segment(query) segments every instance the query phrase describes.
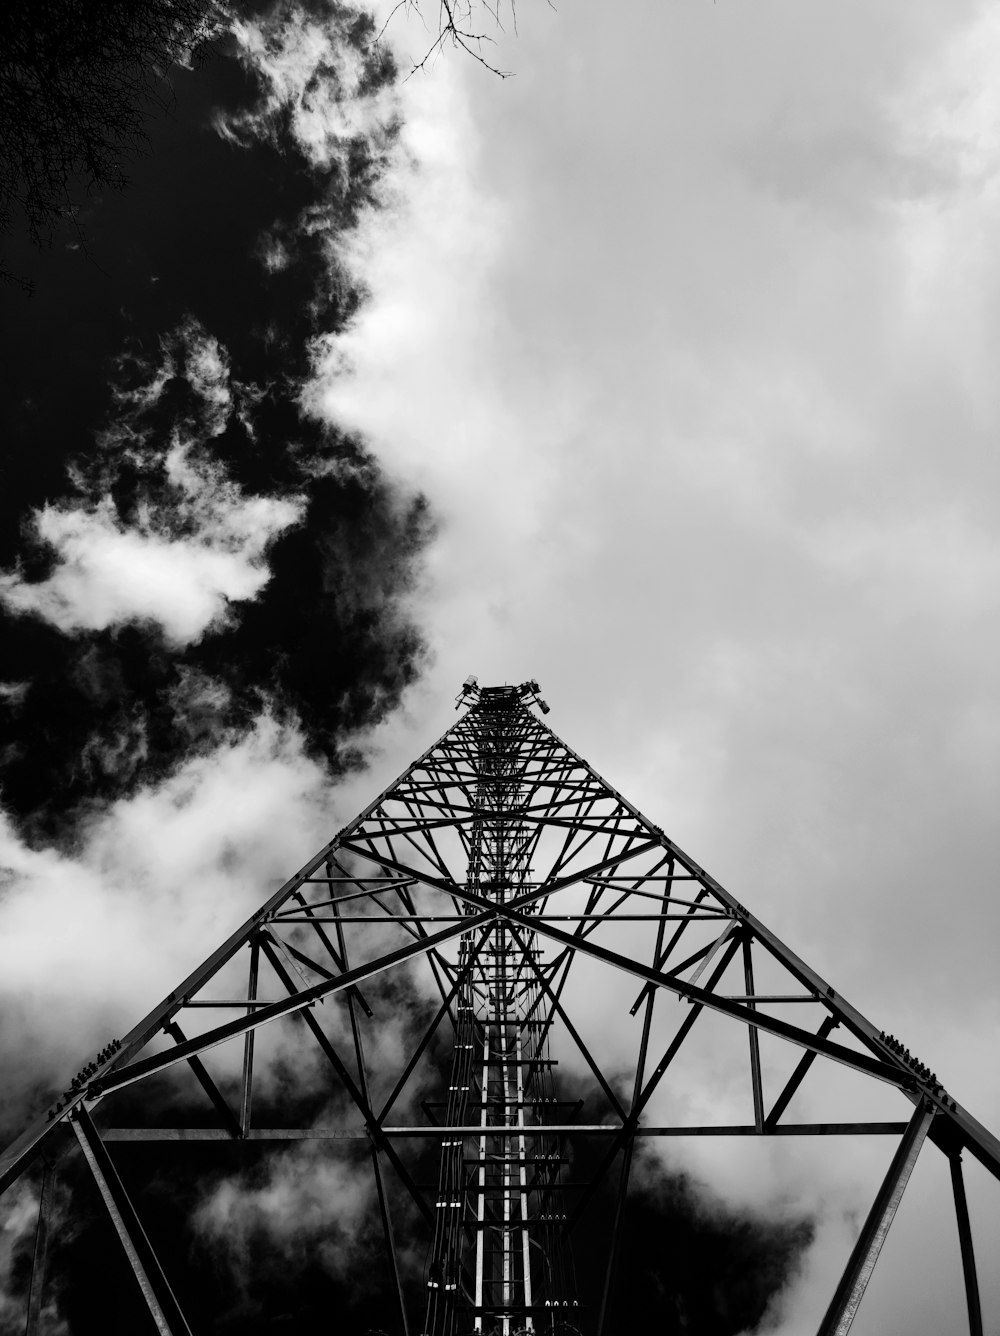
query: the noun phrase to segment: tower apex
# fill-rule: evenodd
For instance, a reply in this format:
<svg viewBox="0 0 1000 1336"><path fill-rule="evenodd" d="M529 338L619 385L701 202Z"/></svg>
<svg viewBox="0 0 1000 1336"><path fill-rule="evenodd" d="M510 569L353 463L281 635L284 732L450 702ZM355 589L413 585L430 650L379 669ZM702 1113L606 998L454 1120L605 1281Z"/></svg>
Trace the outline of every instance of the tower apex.
<svg viewBox="0 0 1000 1336"><path fill-rule="evenodd" d="M474 705L489 702L495 705L502 701L511 705L517 704L536 705L544 715L550 713L550 706L540 697L538 680L530 679L517 686L479 687L477 676L471 675L465 679L456 700L456 710L465 705Z"/></svg>

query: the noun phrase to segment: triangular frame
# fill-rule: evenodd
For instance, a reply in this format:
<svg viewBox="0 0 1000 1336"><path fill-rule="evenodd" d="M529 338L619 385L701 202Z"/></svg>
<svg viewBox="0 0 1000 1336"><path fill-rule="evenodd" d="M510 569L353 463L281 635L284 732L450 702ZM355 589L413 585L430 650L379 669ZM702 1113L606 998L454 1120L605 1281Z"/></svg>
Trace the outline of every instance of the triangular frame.
<svg viewBox="0 0 1000 1336"><path fill-rule="evenodd" d="M442 1234L442 1186L434 1200L415 1183L398 1149L408 1138L435 1138L446 1146L482 1137L486 1114L478 1122L456 1122L457 1105L447 1104L446 1123L425 1103L426 1122L404 1124L389 1119L429 1046L453 1026L458 1049L484 1043L485 958L503 941L504 965L522 999L530 995L535 1028L530 1057L518 1058L531 1091L541 1090L548 1032L561 1028L592 1081L601 1122L579 1122L578 1110L551 1097L531 1125L521 1115L521 1161L533 1136L541 1147L582 1135L601 1138L604 1154L571 1209L551 1211L559 1197L555 1173L544 1181L547 1215L568 1234L618 1163L618 1179L607 1248L607 1270L593 1336L607 1336L618 1239L637 1137L732 1134L733 1136L888 1135L900 1138L888 1169L817 1335L848 1332L921 1145L929 1138L949 1157L971 1336L983 1331L961 1158L964 1151L1000 1179L1000 1143L893 1037L881 1031L553 733L536 713L537 686L479 689L473 682L461 700L470 707L442 736L121 1040L111 1043L0 1157L0 1192L15 1182L41 1152L47 1160L69 1130L85 1156L159 1331L177 1335L191 1331L118 1177L107 1144L118 1140L286 1140L351 1136L367 1140L403 1331L411 1329L386 1183L387 1165L439 1241L458 1257L461 1228L472 1230L469 1239L489 1226L466 1221L449 1244ZM261 1026L298 1014L325 1055L358 1118L350 1126L265 1129L253 1123L254 1038ZM751 1121L712 1127L653 1126L641 1122L687 1037L707 1010L745 1028ZM435 1009L386 1098L376 1108L364 1051L368 980L423 961L438 990ZM571 967L581 959L631 977L639 992L629 1010L641 1020L630 1092L616 1086L575 1026L564 998ZM785 1113L818 1058L839 1064L898 1090L913 1105L910 1118L892 1122L786 1122ZM216 1123L208 1128L98 1128L94 1115L113 1105L114 1093L185 1063L215 1108ZM455 1304L476 1315L477 1330L488 1330L490 1289L479 1276L476 1309L465 1263L449 1306L431 1294L433 1336L455 1332ZM780 1039L798 1054L777 1093L764 1091L759 1035ZM202 1062L219 1045L243 1045L235 1104ZM661 1056L650 1052L656 1002L669 995L687 1003ZM345 1059L313 1009L328 998L345 1003L352 1057ZM211 983L244 959L245 996L213 998ZM492 839L518 875L500 879L481 846ZM489 1103L487 1066L462 1089ZM620 946L648 923L644 960ZM285 991L272 1001L258 998L261 970ZM742 992L716 990L731 968L742 966ZM755 980L771 973L789 981L782 993L759 990ZM39 1310L42 1266L35 1265L28 1315ZM549 1330L522 1296L527 1325ZM188 1036L205 1015L230 1017ZM813 1013L812 1027L785 1017ZM521 1105L543 1098L523 1087Z"/></svg>

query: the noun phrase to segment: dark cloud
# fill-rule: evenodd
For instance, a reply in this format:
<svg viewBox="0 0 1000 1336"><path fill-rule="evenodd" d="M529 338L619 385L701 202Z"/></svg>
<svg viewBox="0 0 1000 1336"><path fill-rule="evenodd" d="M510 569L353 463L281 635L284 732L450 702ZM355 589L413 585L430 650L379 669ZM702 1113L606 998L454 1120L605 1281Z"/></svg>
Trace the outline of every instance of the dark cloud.
<svg viewBox="0 0 1000 1336"><path fill-rule="evenodd" d="M263 18L266 50L254 65L245 45L217 51L198 69L175 69L173 111L150 125L149 155L133 163L128 191L86 198L78 215L86 250L69 233L50 252L12 255L12 265L35 280L35 296L13 295L0 339L9 388L0 408L6 451L0 495L0 558L8 574L3 677L8 684L2 780L5 804L35 829L52 831L77 804L105 800L165 774L179 759L244 727L265 707L303 720L310 746L337 769L355 759L344 744L352 731L380 719L418 670L423 646L404 606L430 526L424 501L397 492L358 439L345 436L307 412L301 401L315 339L344 327L361 298L334 259L336 240L374 196L395 132L391 111L344 119L316 147L294 125L295 110L324 84L345 101L371 105L394 80L393 66L372 52L370 19L344 7L317 4L271 8ZM351 77L319 60L297 104L266 72L290 24L322 20L335 33ZM173 571L182 601L187 562L194 605L163 608L154 590Z"/></svg>
<svg viewBox="0 0 1000 1336"><path fill-rule="evenodd" d="M222 1147L215 1145L187 1147L169 1166L139 1147L117 1147L115 1164L132 1198L141 1203L144 1226L192 1330L258 1336L292 1332L308 1336L329 1330L331 1313L336 1312L343 1329L361 1334L377 1321L385 1306L381 1261L360 1242L345 1239L336 1227L317 1229L315 1220L289 1226L288 1247L282 1248L273 1229L261 1227L252 1203L266 1200L268 1209L281 1209L273 1185L296 1162L303 1177L316 1158L308 1148L275 1158L256 1146ZM65 1157L59 1169L59 1209L48 1259L53 1311L74 1336L145 1331L150 1321L144 1301L85 1165L77 1156ZM225 1247L191 1247L189 1221L208 1192L239 1182L245 1197L243 1218L233 1223L232 1244L243 1249L238 1273L227 1264ZM320 1165L312 1190L346 1181L365 1170L357 1155L347 1151ZM21 1289L28 1283L27 1249L22 1243L12 1271ZM335 1199L323 1203L316 1199L329 1227L334 1225ZM364 1267L362 1277L340 1266L352 1260Z"/></svg>
<svg viewBox="0 0 1000 1336"><path fill-rule="evenodd" d="M783 1220L743 1213L720 1203L708 1203L703 1192L684 1175L668 1175L650 1155L641 1155L633 1173L636 1190L626 1209L615 1289L615 1309L618 1331L641 1330L648 1326L650 1314L655 1313L657 1328L667 1336L693 1331L702 1336L731 1336L757 1329L768 1309L797 1274L815 1234L812 1222L804 1217Z"/></svg>
<svg viewBox="0 0 1000 1336"><path fill-rule="evenodd" d="M395 1294L383 1243L368 1146L364 1141L334 1143L115 1143L113 1160L192 1330L247 1335L293 1332L300 1336L328 1331L333 1312L340 1330L354 1334L399 1331ZM72 1135L64 1128L49 1149L57 1164L45 1291L52 1321L74 1336L143 1331L149 1320L141 1296L85 1163L72 1153ZM273 1052L266 1078L253 1100L258 1126L356 1124L358 1116L329 1065L301 1022L291 1021ZM217 1115L188 1070L182 1069L118 1092L97 1119L127 1126L216 1126ZM38 1166L20 1184L0 1244L0 1336L23 1328L40 1179ZM425 1301L425 1230L394 1174L385 1169L414 1322ZM429 1018L430 1006L415 999L407 972L373 982L366 991L384 1035ZM436 1177L435 1150L418 1142L401 1148L414 1176L429 1183ZM395 1067L382 1070L379 1032L369 1036L374 1091L395 1075ZM209 1055L208 1067L234 1104L235 1085ZM442 1070L448 1072L451 1057L442 1049Z"/></svg>

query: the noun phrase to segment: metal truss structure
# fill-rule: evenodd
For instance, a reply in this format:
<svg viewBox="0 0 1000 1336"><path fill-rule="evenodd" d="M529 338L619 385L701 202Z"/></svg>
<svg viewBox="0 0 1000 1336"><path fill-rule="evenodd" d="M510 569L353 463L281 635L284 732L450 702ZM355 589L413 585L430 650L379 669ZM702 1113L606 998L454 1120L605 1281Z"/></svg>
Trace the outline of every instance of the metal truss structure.
<svg viewBox="0 0 1000 1336"><path fill-rule="evenodd" d="M361 1143L369 1157L401 1332L438 1336L541 1334L607 1336L616 1331L613 1281L630 1180L646 1137L888 1137L896 1148L819 1329L819 1336L848 1332L919 1151L932 1141L949 1159L971 1336L984 1331L961 1161L966 1152L1000 1178L1000 1142L958 1104L902 1044L873 1025L543 723L536 686L480 688L469 678L459 699L467 707L455 725L308 862L121 1041L114 1041L80 1072L65 1095L0 1156L0 1191L45 1163L38 1238L28 1304L27 1336L37 1332L43 1292L46 1200L56 1158L76 1142L114 1225L158 1332L189 1334L180 1291L166 1276L115 1160L115 1142L162 1142L162 1155L183 1155L189 1141L292 1142ZM297 1028L326 1064L336 1117L268 1128L255 1117L256 1097L277 1049L266 1037ZM683 1060L707 1033L712 1045L733 1038L740 1068L742 1117L697 1125L683 1119ZM894 1097L903 1113L892 1120L817 1121L806 1093L840 1070ZM413 1001L408 1041L397 1069L365 1060L375 1035L377 989L391 977L400 978ZM569 1248L574 1228L595 1216L604 1233L602 1274L577 1284ZM183 1075L204 1101L204 1115L179 1126L157 1110L184 1107L141 1094ZM591 1041L587 1025L619 1006L633 1037L629 1054ZM403 1217L424 1231L428 1262L418 1277L398 1231ZM446 1043L452 1050L447 1089L426 1089ZM421 1184L417 1177L428 1152L437 1156L437 1183Z"/></svg>

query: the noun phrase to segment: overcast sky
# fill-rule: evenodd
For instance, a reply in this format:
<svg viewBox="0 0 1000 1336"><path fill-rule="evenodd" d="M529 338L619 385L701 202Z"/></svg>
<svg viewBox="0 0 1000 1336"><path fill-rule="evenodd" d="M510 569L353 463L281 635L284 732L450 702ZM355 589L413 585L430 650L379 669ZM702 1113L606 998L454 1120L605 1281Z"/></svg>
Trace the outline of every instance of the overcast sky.
<svg viewBox="0 0 1000 1336"><path fill-rule="evenodd" d="M400 175L400 210L371 219L356 250L374 299L331 351L325 403L368 434L380 458L428 491L443 526L430 555L423 605L435 660L410 696L405 745L393 720L385 769L433 729L449 691L471 670L486 682L538 677L558 731L871 1016L920 1055L987 1125L999 1126L996 818L1000 761L997 305L1000 208L1000 19L994 6L967 3L797 4L760 3L520 6L518 42L503 43L495 59L517 74L503 83L453 59L403 88L414 167ZM908 1326L859 1329L937 1330L915 1306ZM918 1286L910 1270L908 1288L925 1305L942 1279ZM417 52L421 30L411 18L406 45Z"/></svg>
<svg viewBox="0 0 1000 1336"><path fill-rule="evenodd" d="M374 731L364 711L344 733L367 750L367 769L331 787L302 727L268 712L97 809L72 846L26 838L14 817L4 840L13 883L2 906L1 986L7 1007L76 1005L68 1034L25 1014L42 1080L73 1073L78 1053L118 1032L453 720L452 699L468 672L487 684L538 677L553 728L875 1022L900 1036L983 1123L1000 1129L997 858L1000 740L997 342L1000 307L1000 13L973 1L644 0L626 8L521 0L517 37L501 35L489 58L515 75L503 81L456 52L444 53L353 124L298 122L299 143L329 153L329 136L371 129L389 108L404 118L373 197L329 245L366 298L350 320L300 334L314 340L306 396L313 419L364 438L392 499L379 514L392 541L416 492L426 496L434 534L407 548L407 578L378 587L393 632L412 624L428 651L398 639L416 681L379 670L390 709ZM301 520L309 483L234 493L227 477L201 475L181 448L168 466L198 523L197 572L178 563L181 537L111 517L100 484L72 502L26 500L59 560L42 585L9 567L3 594L12 612L69 631L157 623L169 643L189 645L263 595L275 536ZM955 1243L920 1228L943 1176L927 1148L856 1333L943 1331L960 1286ZM830 1173L807 1203L821 1220L814 1257L776 1330L794 1336L822 1278L821 1243L850 1236L844 1214L865 1202L823 1204ZM204 435L229 383L212 331L188 327L188 380L200 397ZM722 1160L701 1165L706 1184L738 1179L748 1202L780 1212L771 1189ZM397 14L388 33L404 69L429 43L416 14ZM969 1170L984 1263L1000 1239L1000 1211ZM276 95L316 55L303 42L271 76ZM354 551L359 568L387 563L372 544ZM1000 1281L982 1276L1000 1331ZM149 559L141 570L120 557L127 539ZM894 1328L885 1315L905 1290L906 1320ZM195 500L213 497L212 526Z"/></svg>

